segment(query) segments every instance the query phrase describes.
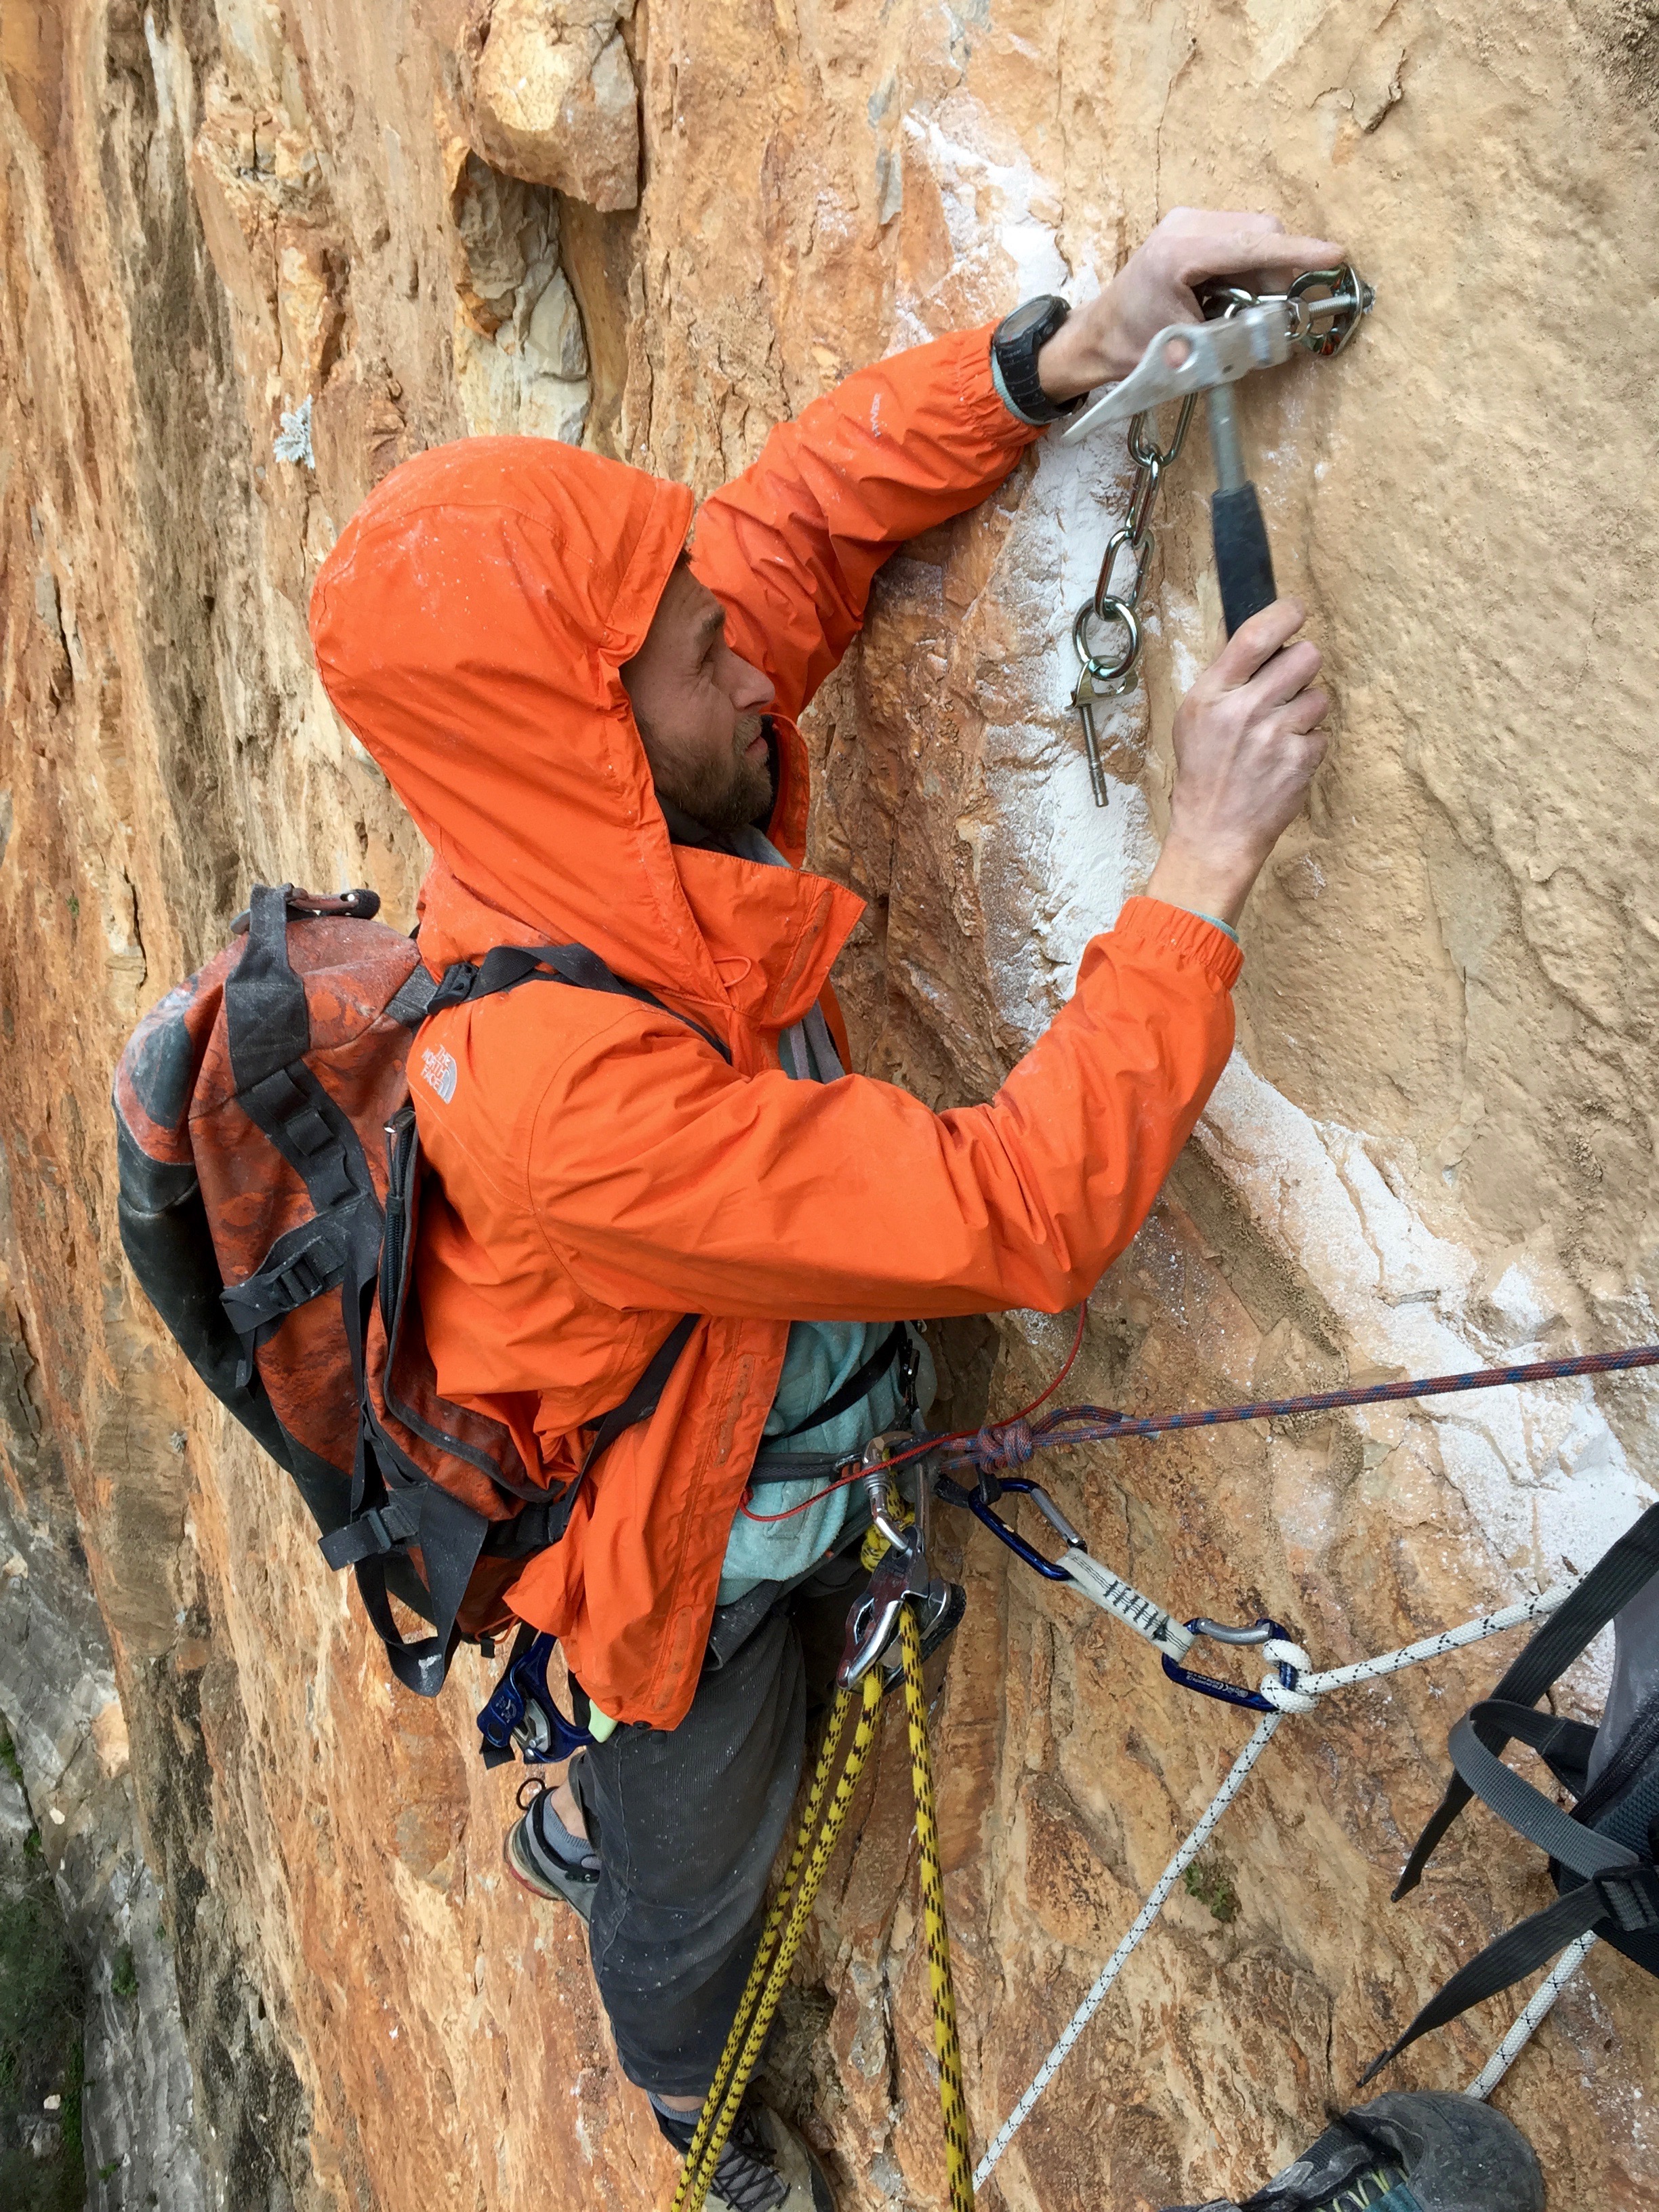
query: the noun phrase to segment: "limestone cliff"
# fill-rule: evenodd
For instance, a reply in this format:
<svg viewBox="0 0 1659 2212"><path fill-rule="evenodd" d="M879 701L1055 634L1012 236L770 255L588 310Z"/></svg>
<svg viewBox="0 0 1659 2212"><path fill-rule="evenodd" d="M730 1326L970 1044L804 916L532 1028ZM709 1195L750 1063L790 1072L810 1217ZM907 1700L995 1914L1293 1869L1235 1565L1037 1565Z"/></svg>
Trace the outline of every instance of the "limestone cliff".
<svg viewBox="0 0 1659 2212"><path fill-rule="evenodd" d="M1258 378L1240 403L1284 581L1308 601L1338 699L1330 761L1247 915L1239 1054L1153 1219L1093 1297L1079 1395L1152 1408L1656 1334L1653 526L1654 20L1650 1L1129 0L1088 11L1000 0L684 6L679 0L12 0L2 23L4 717L0 731L0 1123L12 1203L0 1235L0 1386L11 1510L63 1551L32 1438L60 1452L119 1686L140 1832L166 1906L209 2197L230 2207L507 2208L652 2203L671 2169L608 2051L574 1922L530 1908L498 1869L511 1786L471 1756L481 1662L430 1708L394 1694L283 1481L188 1381L125 1279L114 1232L107 1075L136 1013L218 943L251 878L372 883L407 918L422 857L383 781L335 724L308 665L303 611L316 565L365 491L404 454L471 429L580 438L707 489L753 457L769 427L863 359L1060 286L1089 287L1173 204L1261 205L1344 239L1380 290L1373 323L1341 362ZM1109 720L1110 809L1091 808L1070 692L1069 627L1127 484L1119 443L1042 446L986 509L907 550L881 580L867 637L815 709L817 861L870 902L844 972L862 1063L939 1103L985 1096L1064 995L1083 945L1148 870L1167 790L1170 714L1215 632L1201 455L1188 453L1166 494L1145 684ZM1475 1819L1411 1901L1385 1903L1403 1849L1437 1794L1447 1723L1498 1664L1492 1652L1355 1692L1285 1729L1221 1832L1201 1896L1181 1893L1000 2170L1011 2207L1155 2206L1259 2180L1302 2142L1449 1966L1546 1892L1539 1869ZM1651 1492L1656 1395L1634 1380L1074 1455L1048 1477L1094 1548L1184 1613L1277 1615L1329 1663L1407 1639L1591 1559ZM975 1534L962 1552L972 1600L935 1715L970 2107L982 2136L1000 2119L1241 1740L1237 1717L1168 1686L1139 1648ZM892 1735L817 1920L787 2057L856 2206L942 2201L901 1740ZM1598 1954L1502 2092L1566 2200L1634 2210L1659 2193L1653 1984ZM1011 1407L1063 1348L1063 1325L1017 1316L951 1350ZM1414 2051L1401 2080L1460 2085L1510 2015L1496 2004Z"/></svg>

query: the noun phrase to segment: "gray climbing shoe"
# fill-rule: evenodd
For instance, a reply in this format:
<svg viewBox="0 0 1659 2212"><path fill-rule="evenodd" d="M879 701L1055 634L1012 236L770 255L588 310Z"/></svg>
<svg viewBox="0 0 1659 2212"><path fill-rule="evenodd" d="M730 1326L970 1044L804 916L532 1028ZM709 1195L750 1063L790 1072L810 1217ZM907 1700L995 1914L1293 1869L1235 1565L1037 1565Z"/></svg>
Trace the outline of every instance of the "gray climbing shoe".
<svg viewBox="0 0 1659 2212"><path fill-rule="evenodd" d="M1170 2207L1168 2212L1545 2212L1542 2175L1531 2146L1510 2121L1480 2101L1450 2093L1388 2093L1334 2122L1299 2159L1241 2204L1217 2199L1201 2207Z"/></svg>
<svg viewBox="0 0 1659 2212"><path fill-rule="evenodd" d="M771 2108L745 2103L720 2159L706 2202L708 2212L836 2212L836 2200L820 2161L803 2137ZM653 2110L662 2133L683 2155L693 2139L696 2115L665 2114L653 2100Z"/></svg>
<svg viewBox="0 0 1659 2212"><path fill-rule="evenodd" d="M507 1832L503 1846L504 1863L515 1880L539 1898L561 1899L573 1908L585 1923L589 1922L600 1871L600 1859L586 1841L572 1835L554 1812L550 1795L537 1778L521 1786L519 1802L525 1804L525 1791L535 1789L523 1815Z"/></svg>

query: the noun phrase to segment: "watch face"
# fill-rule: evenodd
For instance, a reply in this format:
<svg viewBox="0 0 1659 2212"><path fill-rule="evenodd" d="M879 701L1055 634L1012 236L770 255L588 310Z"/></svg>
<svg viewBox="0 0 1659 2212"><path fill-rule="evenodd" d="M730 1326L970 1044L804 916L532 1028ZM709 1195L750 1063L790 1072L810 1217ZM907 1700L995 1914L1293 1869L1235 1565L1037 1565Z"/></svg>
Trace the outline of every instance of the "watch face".
<svg viewBox="0 0 1659 2212"><path fill-rule="evenodd" d="M1026 337L1033 329L1053 313L1059 302L1054 295L1042 295L1023 304L1005 320L999 334L1003 342L1016 342Z"/></svg>

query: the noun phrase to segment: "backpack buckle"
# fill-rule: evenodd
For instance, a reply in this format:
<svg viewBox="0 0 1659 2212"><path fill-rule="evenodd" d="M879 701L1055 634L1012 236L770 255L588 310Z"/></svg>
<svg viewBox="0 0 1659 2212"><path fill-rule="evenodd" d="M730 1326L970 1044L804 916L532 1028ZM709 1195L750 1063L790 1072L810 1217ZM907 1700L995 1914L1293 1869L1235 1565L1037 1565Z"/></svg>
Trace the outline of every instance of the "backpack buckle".
<svg viewBox="0 0 1659 2212"><path fill-rule="evenodd" d="M394 1496L380 1505L370 1508L319 1540L319 1547L327 1565L335 1571L389 1553L399 1543L418 1533L417 1510ZM410 1518L411 1509L417 1514L416 1519Z"/></svg>
<svg viewBox="0 0 1659 2212"><path fill-rule="evenodd" d="M1652 1935L1659 1932L1659 1871L1638 1867L1626 1872L1608 1872L1594 1877L1595 1886L1607 1914L1622 1934Z"/></svg>

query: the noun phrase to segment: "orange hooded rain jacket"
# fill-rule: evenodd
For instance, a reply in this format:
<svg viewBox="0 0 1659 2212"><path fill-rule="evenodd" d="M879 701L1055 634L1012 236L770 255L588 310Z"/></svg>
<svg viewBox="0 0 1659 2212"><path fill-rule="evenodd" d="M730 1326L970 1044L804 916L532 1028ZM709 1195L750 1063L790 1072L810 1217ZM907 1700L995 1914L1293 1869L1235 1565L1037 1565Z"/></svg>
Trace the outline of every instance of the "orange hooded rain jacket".
<svg viewBox="0 0 1659 2212"><path fill-rule="evenodd" d="M559 1636L577 1678L613 1717L672 1728L693 1698L728 1536L776 1385L790 1319L894 1319L1066 1305L1084 1296L1143 1220L1229 1054L1238 952L1223 933L1185 911L1137 898L1085 952L1073 1000L989 1104L935 1115L901 1088L854 1075L824 1086L787 1078L775 1041L818 1000L860 905L845 888L801 871L808 799L806 755L793 721L858 632L873 573L893 548L983 499L1035 435L997 397L983 329L903 353L857 374L772 434L758 461L702 507L693 568L727 609L730 642L773 679L781 772L769 836L796 866L786 871L670 842L618 671L639 647L693 517L689 491L590 453L539 439L475 439L428 452L395 470L355 516L319 574L310 614L319 669L337 709L382 767L436 853L422 895L422 953L435 975L498 944L579 943L727 1042L730 1066L682 1024L638 1003L549 984L451 1010L424 1026L410 1064L428 1178L417 1259L418 1289L441 1390L512 1425L529 1464L564 1482L581 1460L584 1427L623 1399L683 1313L703 1316L652 1419L621 1437L579 1498L564 1540L529 1562L507 1595L515 1614Z"/></svg>

